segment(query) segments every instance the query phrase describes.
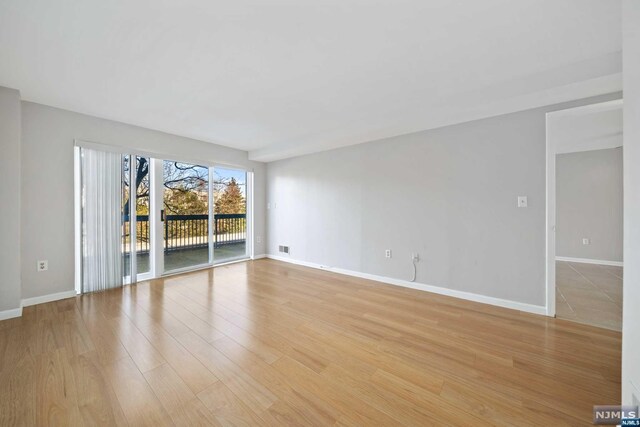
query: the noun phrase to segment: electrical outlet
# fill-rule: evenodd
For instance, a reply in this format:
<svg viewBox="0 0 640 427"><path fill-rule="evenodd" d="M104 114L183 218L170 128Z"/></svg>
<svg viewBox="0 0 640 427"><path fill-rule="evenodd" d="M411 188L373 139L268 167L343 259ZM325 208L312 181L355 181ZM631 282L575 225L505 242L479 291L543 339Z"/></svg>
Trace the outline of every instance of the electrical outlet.
<svg viewBox="0 0 640 427"><path fill-rule="evenodd" d="M412 253L411 255L412 261L418 262L419 260L419 254L417 253Z"/></svg>
<svg viewBox="0 0 640 427"><path fill-rule="evenodd" d="M392 250L388 249L386 250L385 251L385 258L391 258L392 256L391 251Z"/></svg>
<svg viewBox="0 0 640 427"><path fill-rule="evenodd" d="M48 269L48 260L39 260L41 261L37 261L37 270L38 272L47 271Z"/></svg>
<svg viewBox="0 0 640 427"><path fill-rule="evenodd" d="M588 238L583 238L582 240L582 244L585 245L590 245L590 239Z"/></svg>
<svg viewBox="0 0 640 427"><path fill-rule="evenodd" d="M518 208L526 208L528 205L528 200L527 196L518 196L517 200L517 204Z"/></svg>
<svg viewBox="0 0 640 427"><path fill-rule="evenodd" d="M256 241L257 243L261 243L262 239L261 240L261 236L256 236Z"/></svg>

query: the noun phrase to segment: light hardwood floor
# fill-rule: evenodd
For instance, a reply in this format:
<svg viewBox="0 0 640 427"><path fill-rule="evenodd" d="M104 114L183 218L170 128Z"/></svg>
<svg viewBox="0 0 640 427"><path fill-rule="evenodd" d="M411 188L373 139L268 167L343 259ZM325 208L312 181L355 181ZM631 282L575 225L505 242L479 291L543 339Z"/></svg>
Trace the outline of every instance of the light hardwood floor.
<svg viewBox="0 0 640 427"><path fill-rule="evenodd" d="M0 425L232 425L307 426L538 425L542 426L591 425L592 405L620 403L620 333L609 330L513 311L268 260L258 260L147 282L121 289L25 308L23 317L0 322Z"/></svg>

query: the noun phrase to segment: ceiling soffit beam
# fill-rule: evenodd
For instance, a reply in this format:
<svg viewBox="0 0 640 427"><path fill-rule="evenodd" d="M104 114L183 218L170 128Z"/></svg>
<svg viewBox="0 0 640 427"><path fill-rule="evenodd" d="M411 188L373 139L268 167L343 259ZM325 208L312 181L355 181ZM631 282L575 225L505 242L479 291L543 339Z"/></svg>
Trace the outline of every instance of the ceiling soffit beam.
<svg viewBox="0 0 640 427"><path fill-rule="evenodd" d="M421 108L404 113L402 123L375 129L370 128L370 122L376 122L375 118L358 123L346 124L350 131L345 133L343 129L318 133L292 141L286 141L261 149L249 151L249 160L268 162L397 136L540 107L615 92L622 90L621 51L610 54L551 70L508 81L476 91L455 95L439 102L428 102Z"/></svg>

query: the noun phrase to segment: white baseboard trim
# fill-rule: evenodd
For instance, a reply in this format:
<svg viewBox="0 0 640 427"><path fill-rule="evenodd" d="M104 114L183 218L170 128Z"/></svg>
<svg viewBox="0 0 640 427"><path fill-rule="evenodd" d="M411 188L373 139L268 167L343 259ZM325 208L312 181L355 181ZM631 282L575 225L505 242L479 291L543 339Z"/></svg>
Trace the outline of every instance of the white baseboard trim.
<svg viewBox="0 0 640 427"><path fill-rule="evenodd" d="M22 313L22 307L19 307L19 308L0 311L0 321L18 317L21 317Z"/></svg>
<svg viewBox="0 0 640 427"><path fill-rule="evenodd" d="M25 307L45 303L64 299L74 297L78 294L75 290L66 291L52 294L35 297L24 299L22 301L22 307Z"/></svg>
<svg viewBox="0 0 640 427"><path fill-rule="evenodd" d="M540 315L548 315L546 307L482 295L430 285L365 273L345 269L328 267L320 264L297 260L290 258L267 254L267 258L313 268L329 271L340 274L357 277L389 284L453 297L476 302L507 308Z"/></svg>
<svg viewBox="0 0 640 427"><path fill-rule="evenodd" d="M601 260L591 259L579 258L567 257L563 257L557 256L555 261L560 261L580 263L593 264L609 266L616 266L623 267L623 262L613 261Z"/></svg>
<svg viewBox="0 0 640 427"><path fill-rule="evenodd" d="M267 256L269 255L262 253L264 254L254 255L252 259L255 260L265 258L269 257Z"/></svg>

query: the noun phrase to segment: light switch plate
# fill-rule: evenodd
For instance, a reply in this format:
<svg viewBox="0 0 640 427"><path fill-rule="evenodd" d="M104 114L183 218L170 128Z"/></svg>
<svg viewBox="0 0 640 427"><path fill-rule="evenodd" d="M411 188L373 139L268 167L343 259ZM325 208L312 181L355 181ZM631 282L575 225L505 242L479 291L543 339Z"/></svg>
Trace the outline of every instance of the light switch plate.
<svg viewBox="0 0 640 427"><path fill-rule="evenodd" d="M528 200L527 196L518 196L517 201L517 206L520 208L524 208L528 207Z"/></svg>

